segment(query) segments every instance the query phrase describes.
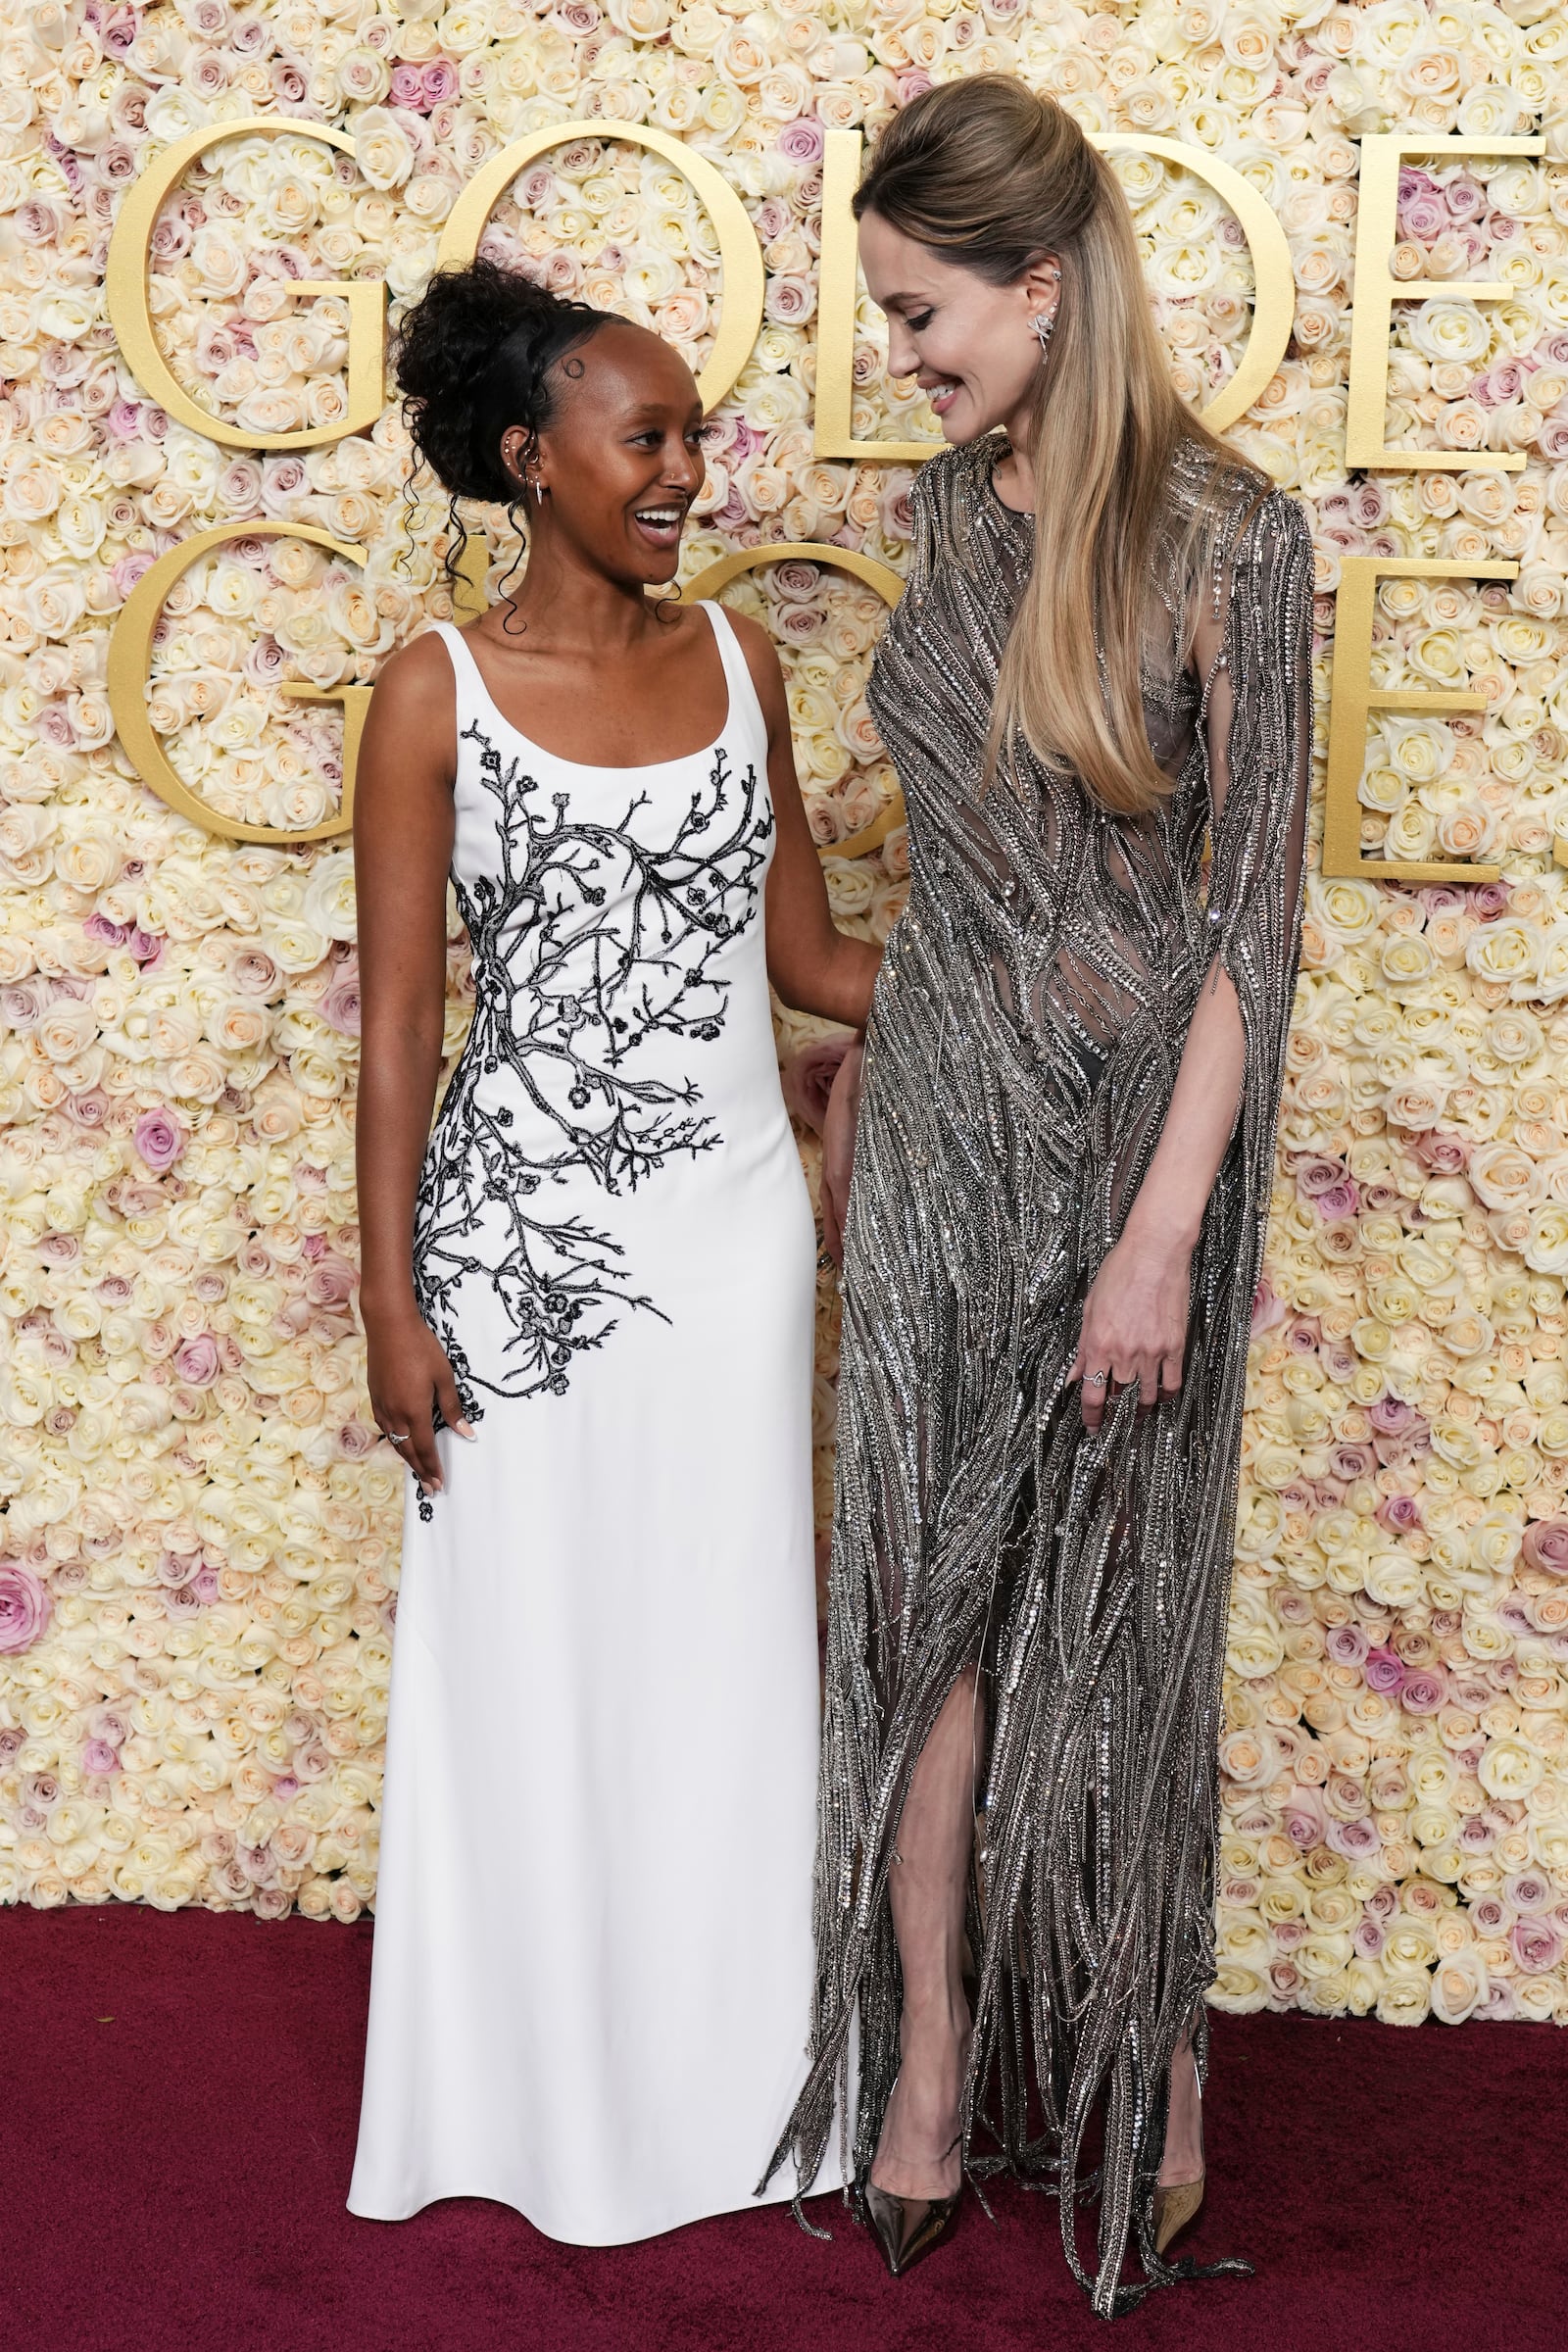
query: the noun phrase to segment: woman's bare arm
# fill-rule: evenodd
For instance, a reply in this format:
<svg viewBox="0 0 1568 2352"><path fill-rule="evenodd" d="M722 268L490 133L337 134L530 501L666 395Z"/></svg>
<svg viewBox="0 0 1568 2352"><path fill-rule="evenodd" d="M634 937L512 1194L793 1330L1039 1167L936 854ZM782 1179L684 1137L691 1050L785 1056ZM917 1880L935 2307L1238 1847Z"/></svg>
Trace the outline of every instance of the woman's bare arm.
<svg viewBox="0 0 1568 2352"><path fill-rule="evenodd" d="M833 921L819 858L809 832L796 770L784 682L777 656L760 626L737 617L737 625L769 734L768 776L778 834L766 891L766 947L769 979L779 998L792 1008L858 1028L865 1022L882 949L839 931Z"/></svg>
<svg viewBox="0 0 1568 2352"><path fill-rule="evenodd" d="M369 1392L377 1422L389 1435L408 1437L399 1449L429 1492L443 1484L432 1425L435 1404L449 1425L469 1435L448 1358L418 1313L412 1278L415 1203L441 1063L445 1006L446 889L454 837L455 683L446 648L433 636L420 638L386 663L371 698L358 762L354 832L362 1003L362 1056L357 1114L357 1157L362 1251L361 1308L368 1344Z"/></svg>
<svg viewBox="0 0 1568 2352"><path fill-rule="evenodd" d="M1087 1427L1098 1428L1111 1388L1136 1386L1145 1406L1180 1388L1189 1311L1190 1267L1206 1206L1233 1132L1245 1071L1245 1040L1239 1000L1229 975L1216 960L1192 1018L1160 1138L1117 1240L1088 1296L1079 1349L1069 1378L1098 1367L1109 1373L1106 1385L1082 1388L1082 1411Z"/></svg>
<svg viewBox="0 0 1568 2352"><path fill-rule="evenodd" d="M1302 858L1311 735L1309 640L1288 633L1309 613L1303 575L1311 554L1298 515L1295 554L1261 585L1260 562L1282 525L1276 518L1264 531L1261 498L1246 521L1258 517L1258 532L1239 531L1213 606L1198 615L1191 659L1203 689L1200 718L1208 756L1211 858L1209 906L1215 951L1194 1009L1161 1134L1118 1240L1089 1290L1074 1376L1080 1378L1084 1421L1098 1427L1112 1386L1137 1387L1144 1404L1180 1387L1190 1305L1191 1267L1208 1200L1245 1104L1250 1046L1226 939L1228 926L1243 919L1254 954L1291 951ZM1231 670L1232 608L1237 595L1250 600L1243 614L1268 614L1274 725L1262 740L1255 721L1243 725ZM1232 805L1232 759L1238 744L1252 768L1246 789ZM1257 1086L1268 1086L1266 1049L1256 1037L1250 1042ZM1288 596L1279 584L1294 564L1298 586Z"/></svg>

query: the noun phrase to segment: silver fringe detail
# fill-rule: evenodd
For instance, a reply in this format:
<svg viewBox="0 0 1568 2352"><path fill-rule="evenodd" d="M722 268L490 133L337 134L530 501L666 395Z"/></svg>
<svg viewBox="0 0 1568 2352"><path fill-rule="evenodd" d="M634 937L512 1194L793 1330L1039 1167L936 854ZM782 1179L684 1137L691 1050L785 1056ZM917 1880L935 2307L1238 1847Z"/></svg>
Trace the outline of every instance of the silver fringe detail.
<svg viewBox="0 0 1568 2352"><path fill-rule="evenodd" d="M815 1896L817 1964L811 2071L768 2175L791 2153L808 2185L839 2113L858 2179L867 2174L897 2069L901 1987L887 1879L911 1769L956 1678L979 1666L983 1793L967 1924L979 1984L963 2118L966 2168L1055 2183L1064 2253L1098 2313L1111 2317L1194 2267L1155 2257L1151 2221L1173 2052L1190 2029L1206 2065L1202 1995L1210 1980L1220 1692L1249 1330L1263 1243L1295 962L1310 751L1311 548L1300 509L1239 471L1224 478L1220 521L1194 553L1204 472L1195 453L1175 469L1176 521L1157 571L1145 694L1152 745L1178 788L1154 816L1116 820L1024 751L1019 784L978 785L1000 657L1032 555L1032 520L1002 506L990 479L1003 445L989 440L936 458L917 480L911 578L875 662L871 706L907 796L912 887L874 992L846 1248L838 1466ZM1156 1144L1192 1013L1217 956L1237 987L1247 1031L1244 1102L1196 1250L1183 1389L1144 1416L1123 1396L1090 1437L1067 1380L1087 1286L1115 1238ZM1195 599L1207 600L1221 649L1201 682L1186 666ZM1099 2194L1098 2252L1091 2267L1078 2245L1077 2207ZM858 2088L847 2118L849 2036L858 2015ZM1098 2166L1085 2153L1092 2119L1103 2135ZM1145 2276L1121 2278L1131 2248Z"/></svg>

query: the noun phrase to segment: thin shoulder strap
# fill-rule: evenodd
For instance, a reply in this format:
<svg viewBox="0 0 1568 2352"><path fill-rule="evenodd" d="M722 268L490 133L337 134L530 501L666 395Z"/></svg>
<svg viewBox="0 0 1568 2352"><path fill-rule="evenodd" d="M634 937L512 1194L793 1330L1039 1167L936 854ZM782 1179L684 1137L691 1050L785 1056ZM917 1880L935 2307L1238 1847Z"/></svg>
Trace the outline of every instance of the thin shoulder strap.
<svg viewBox="0 0 1568 2352"><path fill-rule="evenodd" d="M438 634L446 646L456 676L460 706L466 694L484 693L482 676L460 629L452 622L438 621L433 624L434 633Z"/></svg>
<svg viewBox="0 0 1568 2352"><path fill-rule="evenodd" d="M744 650L728 613L716 599L700 600L699 608L708 613L715 635L729 691L731 717L738 720L743 713L751 715L765 737L766 728L756 687Z"/></svg>

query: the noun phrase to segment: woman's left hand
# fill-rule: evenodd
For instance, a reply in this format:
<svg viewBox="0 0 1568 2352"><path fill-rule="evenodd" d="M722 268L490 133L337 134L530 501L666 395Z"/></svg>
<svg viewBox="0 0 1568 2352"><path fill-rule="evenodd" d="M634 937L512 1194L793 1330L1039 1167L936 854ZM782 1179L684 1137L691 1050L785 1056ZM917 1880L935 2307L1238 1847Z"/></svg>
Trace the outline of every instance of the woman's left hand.
<svg viewBox="0 0 1568 2352"><path fill-rule="evenodd" d="M1142 1407L1151 1407L1161 1395L1173 1395L1180 1389L1189 1310L1191 1254L1189 1248L1130 1228L1103 1260L1086 1299L1079 1347L1068 1377L1081 1383L1081 1412L1086 1429L1099 1430L1109 1398L1124 1390L1137 1388Z"/></svg>

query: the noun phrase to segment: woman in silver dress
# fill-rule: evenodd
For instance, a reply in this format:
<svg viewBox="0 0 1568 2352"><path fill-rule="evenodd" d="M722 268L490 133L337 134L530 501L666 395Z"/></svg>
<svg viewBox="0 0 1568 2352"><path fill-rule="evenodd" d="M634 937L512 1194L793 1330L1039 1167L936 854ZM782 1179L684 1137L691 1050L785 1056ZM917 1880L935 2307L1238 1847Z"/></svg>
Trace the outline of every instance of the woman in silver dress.
<svg viewBox="0 0 1568 2352"><path fill-rule="evenodd" d="M809 2180L843 2103L862 2210L896 2274L940 2240L956 2214L962 2171L1054 2179L1066 2258L1103 2316L1196 2267L1165 2252L1202 2194L1199 2086L1206 2059L1220 1686L1250 1317L1264 1234L1298 931L1310 739L1311 552L1300 510L1198 425L1169 383L1121 190L1069 117L1011 78L981 75L929 90L884 131L856 203L866 282L889 319L891 371L919 376L951 445L918 477L909 583L877 658L871 702L908 803L911 895L888 945L867 1029L845 1246L839 1457L819 1825L813 2065L786 2139ZM1098 2189L1098 2249L1086 2255L1075 2217Z"/></svg>

